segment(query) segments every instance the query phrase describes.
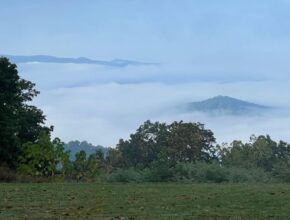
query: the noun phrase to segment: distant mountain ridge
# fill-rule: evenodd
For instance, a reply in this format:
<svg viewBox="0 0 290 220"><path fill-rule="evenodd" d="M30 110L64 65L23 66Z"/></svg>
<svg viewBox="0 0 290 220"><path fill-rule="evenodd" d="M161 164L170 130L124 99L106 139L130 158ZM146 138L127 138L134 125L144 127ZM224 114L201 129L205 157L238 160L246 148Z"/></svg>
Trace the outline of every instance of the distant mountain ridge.
<svg viewBox="0 0 290 220"><path fill-rule="evenodd" d="M11 62L16 63L29 63L33 62L46 63L61 63L66 64L64 63L79 64L87 64L102 65L114 67L124 67L132 65L134 66L149 65L159 65L158 63L142 62L129 60L121 59L114 59L110 61L96 60L91 59L84 57L75 58L59 57L52 56L46 55L23 56L5 55L0 55L9 58Z"/></svg>
<svg viewBox="0 0 290 220"><path fill-rule="evenodd" d="M64 147L66 151L70 151L70 159L73 160L75 159L75 154L80 152L81 151L85 151L87 155L88 156L92 154L95 154L97 150L101 150L104 154L104 156L107 156L109 149L110 148L104 147L100 145L95 146L91 144L86 141L81 141L83 142L77 141L71 141L67 143L66 143Z"/></svg>
<svg viewBox="0 0 290 220"><path fill-rule="evenodd" d="M184 110L188 112L196 111L201 112L215 114L222 114L239 115L243 115L258 114L263 112L268 109L270 109L270 107L253 103L241 100L227 96L215 96L217 97L210 98L203 101L198 102L194 102L188 103L184 105Z"/></svg>

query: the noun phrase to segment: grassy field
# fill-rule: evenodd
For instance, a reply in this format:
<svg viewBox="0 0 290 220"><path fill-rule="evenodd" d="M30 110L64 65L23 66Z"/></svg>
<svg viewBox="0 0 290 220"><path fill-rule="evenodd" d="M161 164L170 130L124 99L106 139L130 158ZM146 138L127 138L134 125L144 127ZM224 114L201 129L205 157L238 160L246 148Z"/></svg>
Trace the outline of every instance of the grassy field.
<svg viewBox="0 0 290 220"><path fill-rule="evenodd" d="M171 183L141 184L111 184L75 183L37 183L33 184L0 184L0 219L117 219L290 219L290 185L250 185L184 184Z"/></svg>

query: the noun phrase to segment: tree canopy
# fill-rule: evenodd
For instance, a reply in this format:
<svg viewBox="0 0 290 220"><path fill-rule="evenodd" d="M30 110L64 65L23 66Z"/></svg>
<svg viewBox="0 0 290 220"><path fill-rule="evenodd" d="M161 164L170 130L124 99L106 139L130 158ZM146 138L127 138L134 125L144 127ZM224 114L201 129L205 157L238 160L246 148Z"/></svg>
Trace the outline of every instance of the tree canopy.
<svg viewBox="0 0 290 220"><path fill-rule="evenodd" d="M35 84L29 81L20 78L18 74L17 67L15 64L10 63L7 58L1 57L0 60L0 129L0 165L7 165L12 168L16 167L17 159L21 152L22 145L27 142L34 142L42 130L48 133L53 129L44 126L45 118L42 111L33 105L28 105L31 100L40 93L35 88Z"/></svg>
<svg viewBox="0 0 290 220"><path fill-rule="evenodd" d="M230 146L226 146L220 151L222 164L226 166L249 168L255 167L260 168L268 172L275 170L275 167L283 165L284 166L290 167L290 145L283 141L277 142L271 139L270 135L264 136L262 135L257 137L256 136L252 136L249 143L244 143L240 141L233 141Z"/></svg>
<svg viewBox="0 0 290 220"><path fill-rule="evenodd" d="M125 140L121 139L118 144L116 149L112 149L109 153L108 160L111 162L113 166L122 166L126 167L133 166L137 166L148 167L151 163L159 158L160 154L165 155L168 160L174 163L179 162L192 162L201 160L205 161L213 159L212 149L214 148L215 139L212 131L205 129L203 124L197 123L186 123L182 121L173 123L168 125L164 123L146 121L146 122L137 129L136 133L132 134L131 135L129 140Z"/></svg>

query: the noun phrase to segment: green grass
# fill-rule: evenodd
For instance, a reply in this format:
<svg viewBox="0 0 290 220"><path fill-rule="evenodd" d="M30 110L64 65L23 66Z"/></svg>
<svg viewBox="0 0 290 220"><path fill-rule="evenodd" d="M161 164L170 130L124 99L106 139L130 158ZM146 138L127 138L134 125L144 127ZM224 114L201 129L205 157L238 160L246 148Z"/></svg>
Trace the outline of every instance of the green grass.
<svg viewBox="0 0 290 220"><path fill-rule="evenodd" d="M0 184L0 219L95 219L238 219L290 219L290 185L253 185L197 184L163 183L141 184L105 184L83 183L54 183L16 184Z"/></svg>

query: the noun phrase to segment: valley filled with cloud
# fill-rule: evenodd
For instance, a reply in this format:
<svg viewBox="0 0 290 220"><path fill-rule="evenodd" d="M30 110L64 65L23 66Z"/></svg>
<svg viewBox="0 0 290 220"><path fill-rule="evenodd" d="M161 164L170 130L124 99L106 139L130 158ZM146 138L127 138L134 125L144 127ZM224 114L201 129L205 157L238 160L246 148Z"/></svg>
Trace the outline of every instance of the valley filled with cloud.
<svg viewBox="0 0 290 220"><path fill-rule="evenodd" d="M84 140L97 144L114 147L120 138L128 138L130 133L134 132L145 120L168 122L179 120L204 123L206 127L214 132L218 143L229 142L235 139L248 140L251 134L269 134L276 139L290 140L290 116L288 112L290 105L288 94L290 94L289 79L278 74L270 77L259 75L254 78L241 74L232 74L230 78L225 74L216 73L214 77L207 77L207 72L199 73L193 68L186 66L176 67L168 65L138 67L113 68L94 65L76 64L59 64L27 63L29 64L18 64L20 73L23 77L36 83L41 93L35 101L36 105L43 109L47 117L47 123L55 126L55 134L65 141L77 139ZM225 95L258 104L273 107L271 111L258 115L212 115L201 112L182 112L178 108L186 103L208 99L218 95Z"/></svg>

